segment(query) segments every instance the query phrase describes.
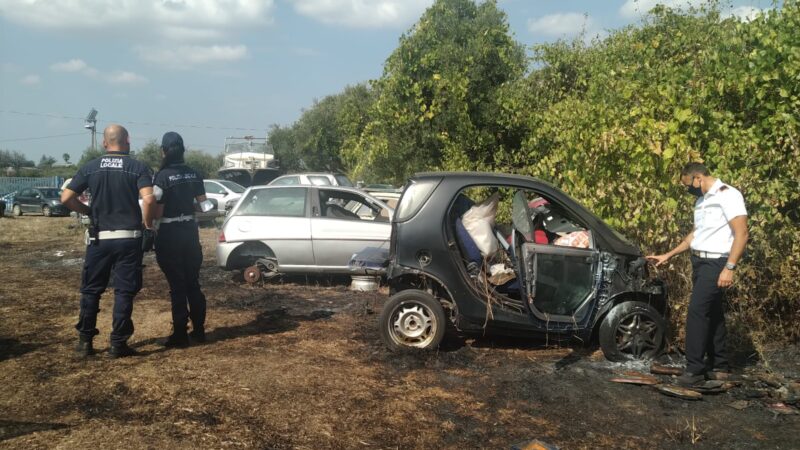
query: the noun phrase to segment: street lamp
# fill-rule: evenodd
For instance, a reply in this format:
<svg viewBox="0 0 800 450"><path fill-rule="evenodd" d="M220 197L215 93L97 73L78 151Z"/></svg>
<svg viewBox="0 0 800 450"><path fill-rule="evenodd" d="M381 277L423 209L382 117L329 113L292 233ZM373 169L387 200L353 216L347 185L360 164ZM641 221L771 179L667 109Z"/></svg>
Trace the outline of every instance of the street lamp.
<svg viewBox="0 0 800 450"><path fill-rule="evenodd" d="M96 117L98 112L96 109L92 108L87 116L85 120L84 128L91 130L92 134L92 142L91 140L92 151L95 151L96 147Z"/></svg>

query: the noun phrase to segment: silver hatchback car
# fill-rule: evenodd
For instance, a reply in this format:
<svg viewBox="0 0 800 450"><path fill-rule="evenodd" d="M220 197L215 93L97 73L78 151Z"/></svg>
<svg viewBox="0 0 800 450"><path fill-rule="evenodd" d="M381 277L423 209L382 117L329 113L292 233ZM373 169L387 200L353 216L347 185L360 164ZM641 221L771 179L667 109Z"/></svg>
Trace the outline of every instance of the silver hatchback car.
<svg viewBox="0 0 800 450"><path fill-rule="evenodd" d="M279 273L351 273L348 265L353 254L367 247L388 248L391 231L391 221L394 211L382 201L358 189L332 186L253 186L248 189L223 224L216 250L217 264L227 270L244 269L258 265L264 272Z"/></svg>

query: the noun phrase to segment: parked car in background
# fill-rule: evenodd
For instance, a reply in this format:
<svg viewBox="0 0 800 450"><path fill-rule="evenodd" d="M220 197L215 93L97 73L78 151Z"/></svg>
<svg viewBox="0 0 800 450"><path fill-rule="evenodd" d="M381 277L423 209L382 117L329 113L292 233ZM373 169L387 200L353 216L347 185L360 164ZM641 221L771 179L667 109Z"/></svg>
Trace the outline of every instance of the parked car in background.
<svg viewBox="0 0 800 450"><path fill-rule="evenodd" d="M251 268L247 273L257 276L281 273L350 273L348 265L353 254L367 247L388 247L393 210L380 200L355 188L327 186L270 186L251 186L225 220L219 238L216 250L217 264L228 270ZM361 214L353 213L352 208L365 209Z"/></svg>
<svg viewBox="0 0 800 450"><path fill-rule="evenodd" d="M208 199L216 199L218 204L218 210L223 211L230 211L242 195L246 188L232 181L219 179L206 179L204 182L204 188Z"/></svg>
<svg viewBox="0 0 800 450"><path fill-rule="evenodd" d="M60 189L53 187L24 188L15 196L13 206L13 214L20 217L24 213L40 213L47 217L57 215L69 215L69 210L60 202Z"/></svg>
<svg viewBox="0 0 800 450"><path fill-rule="evenodd" d="M199 210L198 204L196 200L194 201L195 211L194 215L196 221L200 224L206 224L213 223L214 220L225 215L225 212L219 210L217 200L213 198L207 198L213 204L213 208L207 212L203 212ZM143 201L140 197L139 202L140 209L143 205Z"/></svg>
<svg viewBox="0 0 800 450"><path fill-rule="evenodd" d="M611 360L646 359L655 357L662 351L666 336L667 292L663 281L649 275L646 261L638 247L566 194L548 183L530 177L485 173L423 173L413 177L406 186L395 214L386 276L392 296L384 305L379 320L381 338L390 349L433 349L441 343L448 320L461 331L484 332L486 328L520 336L579 339L584 342L597 338L606 357Z"/></svg>
<svg viewBox="0 0 800 450"><path fill-rule="evenodd" d="M336 173L299 173L280 176L269 183L270 186L305 185L309 185L326 186L324 185L336 186L353 187L353 184L345 175Z"/></svg>

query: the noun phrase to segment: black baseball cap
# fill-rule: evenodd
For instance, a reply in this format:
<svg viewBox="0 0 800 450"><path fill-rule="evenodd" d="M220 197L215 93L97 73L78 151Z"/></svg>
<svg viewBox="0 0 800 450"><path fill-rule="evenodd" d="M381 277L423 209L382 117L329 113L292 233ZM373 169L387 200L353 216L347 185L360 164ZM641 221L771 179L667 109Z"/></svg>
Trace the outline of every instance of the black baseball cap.
<svg viewBox="0 0 800 450"><path fill-rule="evenodd" d="M166 150L177 147L184 151L184 143L182 137L176 132L169 131L163 135L162 140L161 147Z"/></svg>

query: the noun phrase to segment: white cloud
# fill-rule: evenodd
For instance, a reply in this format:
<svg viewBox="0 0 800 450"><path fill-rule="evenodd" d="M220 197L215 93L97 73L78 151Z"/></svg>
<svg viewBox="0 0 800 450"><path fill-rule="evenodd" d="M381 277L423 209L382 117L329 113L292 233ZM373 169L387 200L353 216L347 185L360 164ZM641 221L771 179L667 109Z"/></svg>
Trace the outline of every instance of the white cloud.
<svg viewBox="0 0 800 450"><path fill-rule="evenodd" d="M55 63L50 66L51 70L58 72L79 72L84 70L88 68L88 65L81 59L72 59L68 61Z"/></svg>
<svg viewBox="0 0 800 450"><path fill-rule="evenodd" d="M146 62L157 63L169 68L187 68L191 65L201 65L209 62L242 59L246 54L246 47L229 42L239 31L270 24L276 0L60 0L56 1L36 0L0 0L0 18L15 22L22 26L69 32L80 31L103 34L108 39L119 38L132 45L135 52ZM80 60L67 62L52 70L80 72L88 76L100 77L96 70L89 67L80 67ZM112 76L106 80L118 79Z"/></svg>
<svg viewBox="0 0 800 450"><path fill-rule="evenodd" d="M707 0L627 0L619 10L622 16L629 19L645 16L651 10L656 6L660 4L673 9L687 9L691 7L699 7L707 3Z"/></svg>
<svg viewBox="0 0 800 450"><path fill-rule="evenodd" d="M107 73L101 71L89 65L82 59L75 58L67 61L54 63L49 68L55 72L78 73L90 78L100 80L112 84L138 84L148 82L147 78L129 71L122 71L118 70Z"/></svg>
<svg viewBox="0 0 800 450"><path fill-rule="evenodd" d="M533 33L556 37L567 36L574 36L585 30L588 34L593 30L595 25L593 20L589 16L579 13L558 13L528 20L528 30Z"/></svg>
<svg viewBox="0 0 800 450"><path fill-rule="evenodd" d="M426 8L432 4L434 0L289 0L294 4L294 8L298 13L323 23L358 28L370 28L387 27L400 28L411 24L419 17Z"/></svg>
<svg viewBox="0 0 800 450"><path fill-rule="evenodd" d="M183 33L183 38L207 37L209 34L220 33L233 26L238 27L255 26L270 22L275 0L69 0L47 1L21 0L0 0L0 16L24 26L70 30L91 28L92 29L141 32L143 24L148 28L167 35L181 28L191 31Z"/></svg>
<svg viewBox="0 0 800 450"><path fill-rule="evenodd" d="M766 11L753 6L740 6L731 9L728 13L723 16L728 17L735 17L744 22L748 22L753 20L757 17Z"/></svg>
<svg viewBox="0 0 800 450"><path fill-rule="evenodd" d="M33 74L29 74L20 79L20 83L26 85L35 85L40 83L41 79L39 75Z"/></svg>
<svg viewBox="0 0 800 450"><path fill-rule="evenodd" d="M126 71L118 71L110 74L106 76L106 81L112 84L138 84L148 82L147 78L132 72Z"/></svg>
<svg viewBox="0 0 800 450"><path fill-rule="evenodd" d="M135 50L142 60L152 63L176 69L187 69L197 65L222 62L232 62L246 58L248 54L247 47L243 45L230 46L215 45L211 46L180 46L172 48L158 47L137 47Z"/></svg>

